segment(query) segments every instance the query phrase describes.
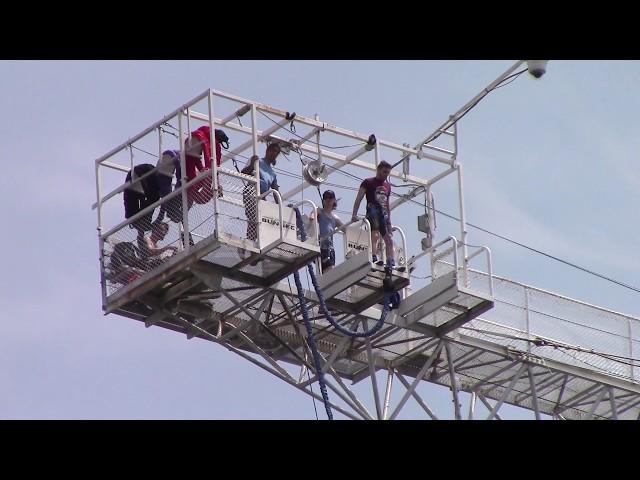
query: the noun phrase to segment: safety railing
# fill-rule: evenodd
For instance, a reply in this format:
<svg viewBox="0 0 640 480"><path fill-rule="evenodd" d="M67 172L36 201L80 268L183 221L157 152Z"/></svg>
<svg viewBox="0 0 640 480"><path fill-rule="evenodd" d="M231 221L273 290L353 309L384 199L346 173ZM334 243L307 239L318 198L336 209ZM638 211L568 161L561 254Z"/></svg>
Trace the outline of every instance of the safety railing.
<svg viewBox="0 0 640 480"><path fill-rule="evenodd" d="M468 249L463 274L463 282L462 286L469 289L488 294L493 297L493 278L491 252L489 248L485 246L479 246L467 245ZM484 257L485 263L480 265L476 270L484 271L488 274L481 280L469 275L468 272L472 265L483 258Z"/></svg>
<svg viewBox="0 0 640 480"><path fill-rule="evenodd" d="M151 276L170 259L207 239L223 237L227 240L232 239L253 242L254 247L258 249L257 235L254 239L252 233L258 231L256 185L255 178L221 168L218 172L218 193L214 204L210 182L202 181L210 179L209 172L204 172L181 187L100 235L101 255L101 269L105 288L104 292L105 298L146 275ZM182 213L183 197L186 201L187 209L186 223Z"/></svg>
<svg viewBox="0 0 640 480"><path fill-rule="evenodd" d="M551 359L634 381L640 381L640 370L637 365L640 352L640 318L609 310L498 276L493 276L494 290L494 307L461 329L464 334L478 337L523 351L531 352L537 356ZM485 281L488 273L469 269L470 282Z"/></svg>
<svg viewBox="0 0 640 480"><path fill-rule="evenodd" d="M392 231L393 234L397 233L401 236L401 241L399 245L394 238L395 260L397 266L407 268L407 250L406 235L403 230L403 229L398 226L393 226ZM385 264L386 262L386 252L385 250Z"/></svg>
<svg viewBox="0 0 640 480"><path fill-rule="evenodd" d="M270 244L259 232L263 222L263 211L270 210L274 223L278 222L277 237L281 242L296 226L284 204L310 185L306 183L273 194L280 199L277 207L257 194L261 169L255 168L250 176L224 168L232 161L238 170L236 158L260 154L260 143L278 142L283 150L297 152L301 158L312 156L329 167L327 175L333 174L346 165L374 173L380 161L400 153L405 156L401 171L392 169L390 176L428 189L433 183L451 175L456 163L448 151L416 149L390 142L320 121L319 117L309 118L240 97L209 89L191 100L96 160L96 181L99 240L102 268L108 268L116 244L125 242L133 245L134 254L146 254L144 237L151 235L150 225L156 213L176 217L167 222L169 227L164 238L155 242L158 249L171 246L180 254L212 236L239 240L241 244L259 250ZM120 198L127 191L144 190L144 185L163 172L161 164L164 154L172 149L179 157L177 170L184 183L192 174L187 175L186 150L192 146L193 133L205 125L209 127L212 160L210 169L199 174L181 189L170 188L170 193L156 199L127 220L123 220ZM438 171L430 181L409 174L410 159L432 160ZM214 149L216 128L223 128L232 138L233 146L219 157L221 168L216 161ZM396 227L393 231L397 266L406 264L407 251L405 231ZM362 220L360 225L367 240L360 244L372 259L371 230L367 220ZM141 165L140 156L153 167L125 182L123 176ZM357 250L350 247L351 241L344 235L342 254L344 258ZM273 252L278 255L305 250L287 247ZM117 248L127 257L133 248L123 246ZM116 287L102 283L104 296ZM167 248L158 258L163 259L175 250ZM225 249L230 263L236 249ZM381 257L386 264L384 243L381 239ZM308 239L308 243L319 245L317 235ZM416 196L416 189L402 201ZM122 279L122 274L112 278Z"/></svg>
<svg viewBox="0 0 640 480"><path fill-rule="evenodd" d="M429 258L430 262L432 280L455 271L458 285L464 288L493 296L493 280L491 252L488 247L467 245L468 255L463 263L459 258L462 251L460 244L454 236L449 236L409 259L410 270L415 269L418 265L418 261ZM482 260L484 258L484 263L480 265L477 270L487 272L484 277L471 276L468 272L472 264ZM451 246L444 247L450 242Z"/></svg>
<svg viewBox="0 0 640 480"><path fill-rule="evenodd" d="M273 194L277 201L276 201L278 213L278 224L280 239L281 241L284 240L284 231L283 212L282 197L278 190L270 189L258 196L259 200L264 200L269 194ZM259 214L262 213L259 207ZM259 219L262 221L262 218Z"/></svg>
<svg viewBox="0 0 640 480"><path fill-rule="evenodd" d="M303 218L303 221L307 220L305 227L305 232L307 237L306 241L315 245L320 245L320 239L318 221L317 215L318 207L312 200L305 199L288 205L290 208L299 209ZM304 215L304 205L309 206L314 215Z"/></svg>
<svg viewBox="0 0 640 480"><path fill-rule="evenodd" d="M370 222L366 219L360 219L346 224L340 229L338 231L343 234L343 242L344 260L345 260L362 251L367 251L369 261L372 261L372 254L373 254L371 238L371 227ZM358 226L360 230L359 231L354 229L354 227Z"/></svg>

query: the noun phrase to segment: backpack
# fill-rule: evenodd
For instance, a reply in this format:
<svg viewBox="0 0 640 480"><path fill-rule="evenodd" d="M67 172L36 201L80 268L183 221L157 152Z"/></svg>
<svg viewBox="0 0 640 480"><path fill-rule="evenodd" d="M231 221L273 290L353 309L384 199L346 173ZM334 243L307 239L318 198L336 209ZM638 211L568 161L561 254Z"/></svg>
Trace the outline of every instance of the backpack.
<svg viewBox="0 0 640 480"><path fill-rule="evenodd" d="M110 268L117 270L123 266L137 267L140 262L134 244L130 242L120 242L114 246L113 251L111 254Z"/></svg>

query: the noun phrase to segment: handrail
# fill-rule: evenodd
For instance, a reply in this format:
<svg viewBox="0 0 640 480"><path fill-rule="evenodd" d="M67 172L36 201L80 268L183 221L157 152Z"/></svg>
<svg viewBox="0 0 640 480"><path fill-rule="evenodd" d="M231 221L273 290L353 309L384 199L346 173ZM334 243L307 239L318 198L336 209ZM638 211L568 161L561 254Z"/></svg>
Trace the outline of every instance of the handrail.
<svg viewBox="0 0 640 480"><path fill-rule="evenodd" d="M489 276L489 291L491 296L493 296L493 282L492 265L491 250L486 246L476 246L477 250L466 258L467 265L469 261L479 255L484 251L486 255L487 267L487 272Z"/></svg>
<svg viewBox="0 0 640 480"><path fill-rule="evenodd" d="M404 253L404 265L406 268L407 264L407 251L406 240L406 236L404 232L400 227L392 225L392 231L396 230L399 231L402 238L402 245Z"/></svg>
<svg viewBox="0 0 640 480"><path fill-rule="evenodd" d="M104 203L118 194L129 188L131 186L156 173L159 169L157 165L155 167L142 175L122 184L118 187L101 198L100 203ZM91 206L92 210L96 209L98 205L98 201ZM128 172L132 172L129 169Z"/></svg>
<svg viewBox="0 0 640 480"><path fill-rule="evenodd" d="M480 249L485 250L487 257L487 264L489 279L489 292L492 297L494 295L493 286L492 262L491 250L486 246L480 246Z"/></svg>
<svg viewBox="0 0 640 480"><path fill-rule="evenodd" d="M317 212L318 208L316 204L312 201L307 199L304 199L294 204L289 204L290 207L294 209L301 205L306 203L310 204L312 208L314 213L313 220L312 219L315 229L316 235L316 239L319 246L320 244L319 230L318 223L318 218Z"/></svg>
<svg viewBox="0 0 640 480"><path fill-rule="evenodd" d="M368 249L367 247L369 261L372 262L372 252L371 237L371 233L370 235L371 229L370 222L365 218L359 219L345 224L337 229L335 230L342 230L351 225L355 224L360 223L364 226L366 231L370 233L367 235L367 239ZM347 239L345 234L343 238L344 246L344 251L346 255L348 248Z"/></svg>
<svg viewBox="0 0 640 480"><path fill-rule="evenodd" d="M277 201L278 205L279 220L280 240L284 240L283 218L282 203L282 198L281 194L276 190L271 188L262 194L258 195L258 199L264 199L269 193L273 193ZM256 206L259 211L258 205Z"/></svg>
<svg viewBox="0 0 640 480"><path fill-rule="evenodd" d="M428 249L424 250L418 254L411 257L411 263L415 263L418 259L430 253L437 248L443 245L451 240L454 242L454 246L456 254L454 260L457 268L457 240L454 236L450 236L446 238L428 248Z"/></svg>
<svg viewBox="0 0 640 480"><path fill-rule="evenodd" d="M136 221L150 212L151 212L160 205L175 197L196 183L203 180L208 175L210 175L210 171L205 170L187 183L182 184L180 188L173 191L152 204L146 207L139 212L118 224L107 231L106 233L102 234L102 238L106 238L119 230L126 225Z"/></svg>

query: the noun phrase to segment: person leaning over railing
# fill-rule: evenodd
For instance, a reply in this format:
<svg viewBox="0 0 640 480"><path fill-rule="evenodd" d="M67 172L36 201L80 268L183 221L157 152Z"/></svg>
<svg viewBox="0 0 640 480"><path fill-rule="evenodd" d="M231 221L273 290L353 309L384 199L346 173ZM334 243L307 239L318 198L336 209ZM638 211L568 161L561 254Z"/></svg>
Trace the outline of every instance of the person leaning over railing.
<svg viewBox="0 0 640 480"><path fill-rule="evenodd" d="M186 172L187 182L195 178L198 174L211 169L212 163L212 151L210 137L210 127L207 124L193 131L185 142L185 152ZM211 177L207 177L188 188L189 199L199 204L204 204L211 200L212 196ZM227 136L223 130L216 129L214 134L215 138L215 150L217 167L221 165L221 147L227 149L229 140ZM204 167L200 158L204 157Z"/></svg>
<svg viewBox="0 0 640 480"><path fill-rule="evenodd" d="M126 188L123 193L124 199L125 218L128 219L150 205L171 192L174 173L180 183L180 162L178 150L165 150L155 166L148 164L136 165L133 170L128 172L125 181L128 183L135 182ZM130 226L141 232L145 232L151 230L153 211L146 214ZM154 222L163 220L168 209L168 205L162 204L158 216ZM134 181L140 177L145 177L138 181Z"/></svg>
<svg viewBox="0 0 640 480"><path fill-rule="evenodd" d="M180 153L178 150L165 150L162 155L156 166L157 170L157 178L158 192L161 199L171 193L174 173L177 181L176 188L180 188L181 180ZM181 199L179 195L162 204L155 222L163 221L166 213L171 220L177 223L182 222L181 213Z"/></svg>
<svg viewBox="0 0 640 480"><path fill-rule="evenodd" d="M172 255L176 253L178 249L177 247L172 245L161 247L158 246L158 242L164 240L169 230L169 224L165 222L157 221L152 224L151 233L149 236L142 237L138 236L138 250L139 250L142 262L145 265L146 269L152 269L158 266L163 261L159 258L165 251L172 251Z"/></svg>
<svg viewBox="0 0 640 480"><path fill-rule="evenodd" d="M125 219L128 219L155 202L160 198L156 173L147 174L156 167L150 164L141 164L135 166L132 171L128 171L125 182L130 183L138 178L148 174L141 180L136 182L125 189L123 193L123 197L125 214ZM151 211L141 217L130 225L131 228L135 228L141 234L151 229L153 211Z"/></svg>

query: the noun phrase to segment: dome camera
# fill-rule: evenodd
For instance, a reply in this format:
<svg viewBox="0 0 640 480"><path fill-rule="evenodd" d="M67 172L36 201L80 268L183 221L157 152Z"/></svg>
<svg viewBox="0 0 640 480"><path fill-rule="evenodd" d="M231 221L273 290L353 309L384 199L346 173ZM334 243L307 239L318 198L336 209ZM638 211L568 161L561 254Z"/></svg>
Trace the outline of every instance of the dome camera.
<svg viewBox="0 0 640 480"><path fill-rule="evenodd" d="M528 72L536 78L540 78L545 74L546 70L546 65L548 61L546 60L527 60Z"/></svg>

